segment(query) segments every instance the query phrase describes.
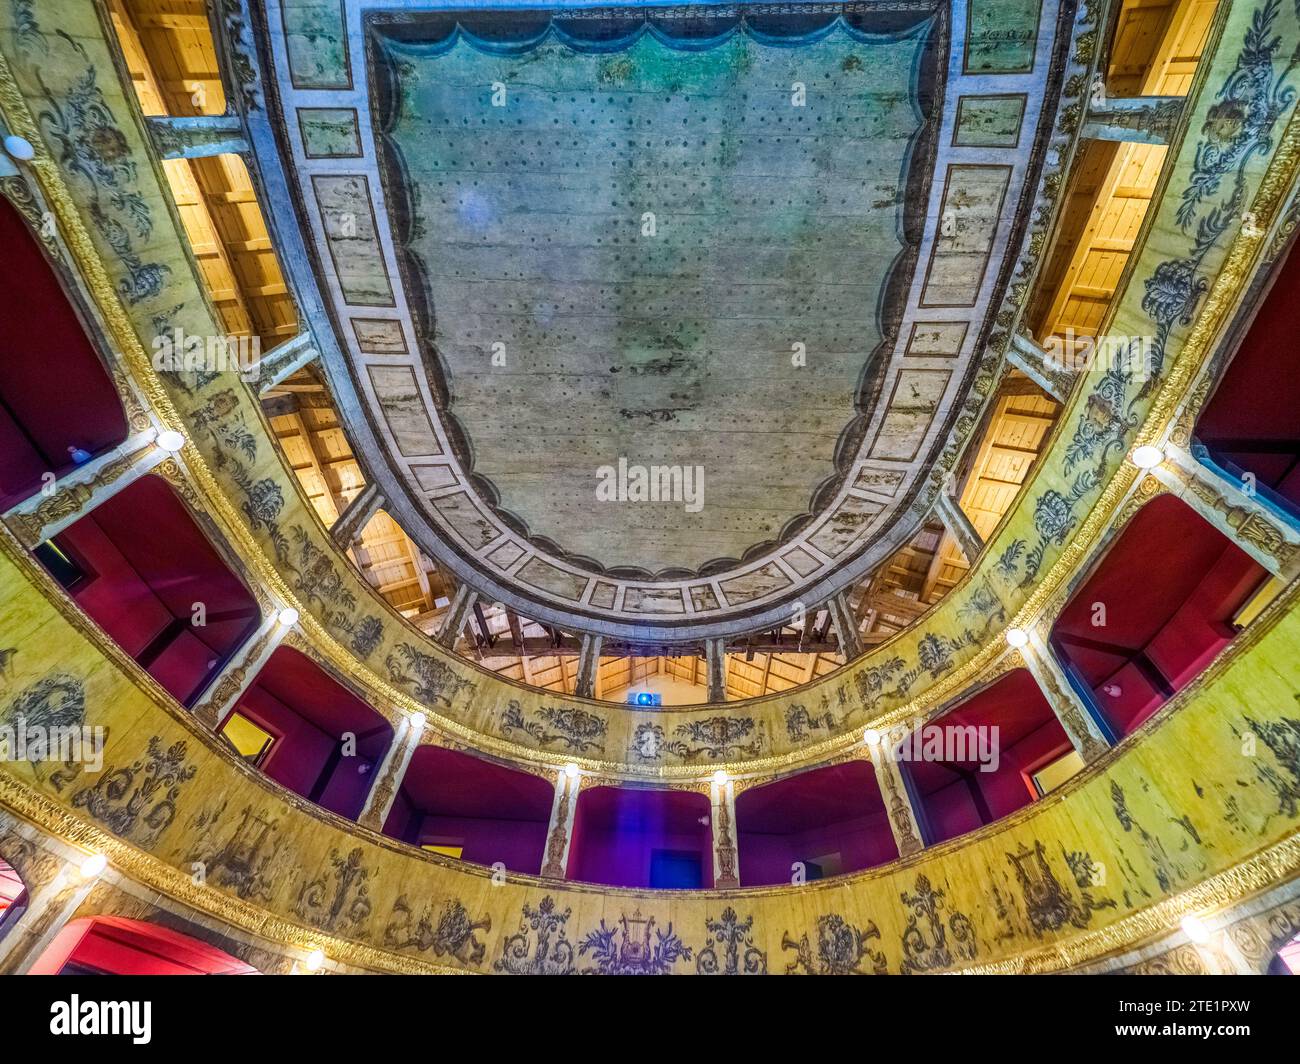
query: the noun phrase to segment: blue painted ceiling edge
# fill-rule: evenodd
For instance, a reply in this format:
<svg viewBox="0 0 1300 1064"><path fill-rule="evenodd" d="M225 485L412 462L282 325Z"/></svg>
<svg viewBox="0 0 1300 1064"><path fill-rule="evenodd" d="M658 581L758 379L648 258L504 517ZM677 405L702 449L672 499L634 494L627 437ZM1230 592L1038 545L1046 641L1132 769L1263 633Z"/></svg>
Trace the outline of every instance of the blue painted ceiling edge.
<svg viewBox="0 0 1300 1064"><path fill-rule="evenodd" d="M626 50L648 34L667 47L684 51L704 51L720 46L739 33L771 47L798 48L818 43L839 32L851 40L868 43L897 40L924 29L941 5L936 0L880 6L857 3L816 6L816 10L795 13L788 5L751 4L712 9L706 7L662 8L599 7L579 10L469 10L393 15L381 11L368 14L367 23L381 35L421 46L431 56L443 54L463 43L490 55L520 56L552 40L584 54L611 54Z"/></svg>

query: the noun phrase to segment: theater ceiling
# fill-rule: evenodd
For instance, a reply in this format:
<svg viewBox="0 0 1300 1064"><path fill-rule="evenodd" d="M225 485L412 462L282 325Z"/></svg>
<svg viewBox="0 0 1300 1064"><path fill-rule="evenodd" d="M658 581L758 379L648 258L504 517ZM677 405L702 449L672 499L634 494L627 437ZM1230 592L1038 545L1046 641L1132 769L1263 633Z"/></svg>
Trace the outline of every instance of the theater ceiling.
<svg viewBox="0 0 1300 1064"><path fill-rule="evenodd" d="M356 449L385 491L385 505L423 550L488 596L538 617L623 636L751 628L855 583L922 530L946 471L940 461L977 428L989 397L972 387L1031 215L1066 42L1053 3L1007 0L618 9L421 11L411 3L289 0L266 6L263 38L276 83L267 104L281 113L284 201L268 196L279 223L296 216L310 260L285 267L313 272L327 320L315 323L328 376Z"/></svg>

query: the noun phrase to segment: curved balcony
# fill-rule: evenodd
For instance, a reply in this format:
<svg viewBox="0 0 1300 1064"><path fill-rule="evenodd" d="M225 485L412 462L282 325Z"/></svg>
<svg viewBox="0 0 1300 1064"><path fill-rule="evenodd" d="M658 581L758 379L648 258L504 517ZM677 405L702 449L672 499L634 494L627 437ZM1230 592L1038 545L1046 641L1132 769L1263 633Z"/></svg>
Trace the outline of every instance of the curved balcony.
<svg viewBox="0 0 1300 1064"><path fill-rule="evenodd" d="M119 467L52 468L52 498L16 500L7 513L0 572L8 728L31 717L100 729L102 766L23 755L0 764L0 803L67 848L95 850L141 887L246 934L285 928L281 949L353 970L813 972L1055 969L1098 962L1166 936L1184 913L1213 912L1292 883L1298 866L1294 699L1299 686L1294 580L1300 529L1288 512L1197 460L1184 438L1226 368L1214 341L1253 282L1287 261L1281 189L1293 182L1271 144L1243 161L1236 178L1266 207L1253 223L1270 241L1235 228L1189 258L1170 260L1185 203L1168 194L1155 204L1100 335L1121 340L1156 332L1163 364L1148 378L1096 362L1062 398L1057 424L1006 514L979 527L942 504L968 565L947 593L842 667L775 694L700 707L625 707L516 683L465 662L391 608L346 557L353 540L327 529L245 380L153 365L146 339L161 326L211 336L219 327L157 171L143 164L121 179L162 240L116 255L100 189L52 165L44 141L29 179L51 203L131 395L147 397L149 422ZM68 923L69 948L46 963L94 970L113 951L142 952L147 929ZM153 159L126 86L103 83L106 111L131 158ZM1193 93L1186 135L1171 145L1165 176L1180 181L1195 166L1212 92ZM1152 296L1174 260L1209 298L1171 317ZM114 48L89 10L77 36L109 70ZM619 949L654 926L682 947L651 956ZM1228 32L1207 60L1206 84L1234 67ZM849 928L855 958L818 949L835 928ZM6 934L0 964L37 965ZM19 87L35 93L32 65L16 63ZM130 300L134 287L164 278L152 299ZM1262 451L1222 445L1219 453L1254 460ZM349 517L380 514L373 493ZM39 394L15 375L16 399ZM30 270L34 294L52 275Z"/></svg>

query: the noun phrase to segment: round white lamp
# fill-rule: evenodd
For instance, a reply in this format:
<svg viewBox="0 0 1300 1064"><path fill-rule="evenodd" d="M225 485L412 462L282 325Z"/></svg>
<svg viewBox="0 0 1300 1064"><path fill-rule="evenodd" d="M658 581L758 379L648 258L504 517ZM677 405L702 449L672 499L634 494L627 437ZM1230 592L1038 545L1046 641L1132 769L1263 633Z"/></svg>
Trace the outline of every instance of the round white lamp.
<svg viewBox="0 0 1300 1064"><path fill-rule="evenodd" d="M156 442L160 448L171 453L179 452L185 446L186 438L182 433L174 430L166 430L158 434Z"/></svg>
<svg viewBox="0 0 1300 1064"><path fill-rule="evenodd" d="M33 159L36 151L30 141L18 135L7 135L3 142L5 151L14 159L25 162Z"/></svg>
<svg viewBox="0 0 1300 1064"><path fill-rule="evenodd" d="M1134 465L1143 470L1148 470L1158 467L1164 460L1165 456L1161 448L1153 445L1142 445L1134 449L1129 456Z"/></svg>

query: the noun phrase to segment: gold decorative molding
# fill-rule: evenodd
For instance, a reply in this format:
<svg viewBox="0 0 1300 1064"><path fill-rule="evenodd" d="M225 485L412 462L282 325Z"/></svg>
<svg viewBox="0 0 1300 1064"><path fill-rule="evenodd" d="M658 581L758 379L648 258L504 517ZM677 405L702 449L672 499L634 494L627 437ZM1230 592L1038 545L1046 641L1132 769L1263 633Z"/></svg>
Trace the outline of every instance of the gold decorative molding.
<svg viewBox="0 0 1300 1064"><path fill-rule="evenodd" d="M1186 915L1217 911L1257 895L1300 874L1300 835L1272 845L1232 868L1210 877L1198 885L1153 905L1102 929L1084 933L1064 943L1023 954L1014 959L987 966L973 966L959 970L965 974L1044 974L1068 969L1129 949L1167 933Z"/></svg>
<svg viewBox="0 0 1300 1064"><path fill-rule="evenodd" d="M1221 491L1200 477L1177 470L1176 474L1192 494L1221 516L1233 535L1276 561L1280 569L1286 570L1297 557L1298 546L1289 540L1278 526L1256 509L1240 504L1231 497L1229 489Z"/></svg>

